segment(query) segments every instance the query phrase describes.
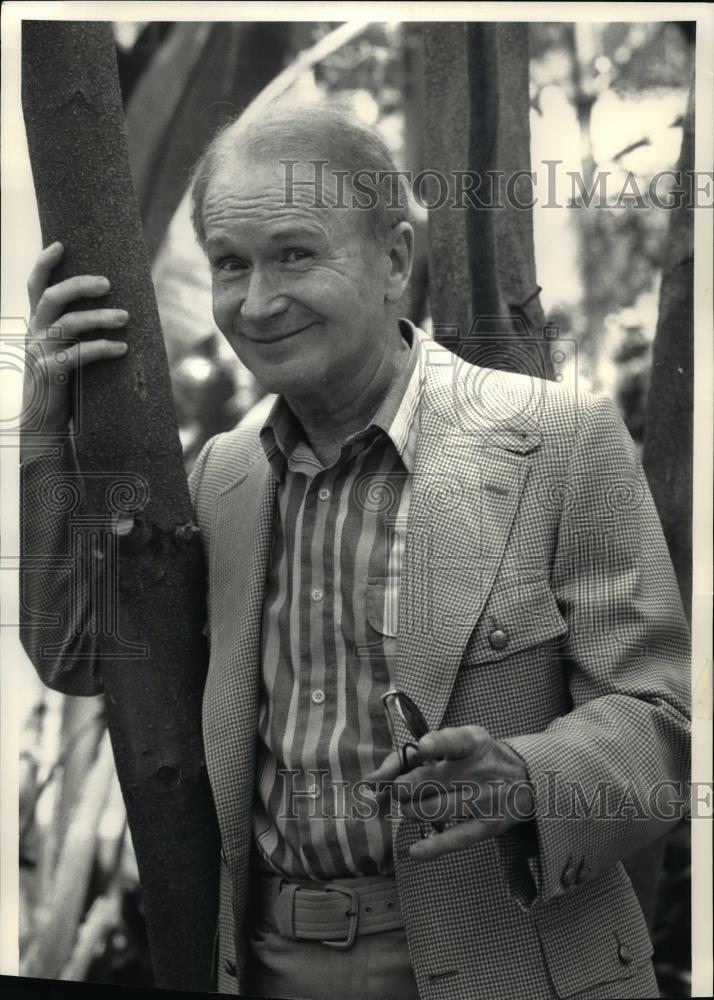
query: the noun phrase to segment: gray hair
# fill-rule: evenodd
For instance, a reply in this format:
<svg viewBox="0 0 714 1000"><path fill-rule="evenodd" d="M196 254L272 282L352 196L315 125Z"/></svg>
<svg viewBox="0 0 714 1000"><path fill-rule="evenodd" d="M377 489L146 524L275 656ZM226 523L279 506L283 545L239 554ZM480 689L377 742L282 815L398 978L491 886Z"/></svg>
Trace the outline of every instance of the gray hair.
<svg viewBox="0 0 714 1000"><path fill-rule="evenodd" d="M409 188L404 176L399 176L391 150L376 131L364 125L342 107L326 104L308 105L283 102L269 106L262 118L242 123L240 117L224 126L213 138L194 167L191 180L191 219L199 243L204 249L206 237L203 216L203 204L210 180L217 166L236 154L257 157L274 156L276 160L326 161L327 169L346 171L348 180L358 175L367 177L370 190L366 205L357 197L356 204L367 212L373 237L378 241L384 239L392 228L402 221L409 221Z"/></svg>

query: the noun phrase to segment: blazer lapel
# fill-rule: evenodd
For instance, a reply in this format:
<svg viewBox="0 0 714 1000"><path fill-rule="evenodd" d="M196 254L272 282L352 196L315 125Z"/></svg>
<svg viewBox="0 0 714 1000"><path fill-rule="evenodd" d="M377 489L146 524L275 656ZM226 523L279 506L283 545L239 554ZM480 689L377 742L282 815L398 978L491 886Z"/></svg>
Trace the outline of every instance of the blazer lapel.
<svg viewBox="0 0 714 1000"><path fill-rule="evenodd" d="M212 636L211 658L203 703L206 757L221 831L224 852L230 865L250 850L251 820L260 670L260 637L263 596L270 554L277 485L267 461L258 460L247 474L218 495L210 577Z"/></svg>
<svg viewBox="0 0 714 1000"><path fill-rule="evenodd" d="M493 432L473 436L444 419L437 410L423 408L408 520L407 539L399 596L397 686L415 700L433 730L440 727L467 640L486 602L500 564L530 466L529 454L538 441L533 435Z"/></svg>

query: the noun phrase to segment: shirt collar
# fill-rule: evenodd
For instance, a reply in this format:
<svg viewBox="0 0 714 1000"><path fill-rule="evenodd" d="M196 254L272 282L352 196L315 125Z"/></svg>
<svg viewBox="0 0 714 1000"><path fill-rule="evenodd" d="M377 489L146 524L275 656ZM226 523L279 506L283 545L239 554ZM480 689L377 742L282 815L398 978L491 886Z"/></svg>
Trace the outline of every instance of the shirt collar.
<svg viewBox="0 0 714 1000"><path fill-rule="evenodd" d="M407 363L392 382L378 410L363 430L351 435L345 443L343 451L378 428L388 435L409 473L413 472L418 436L418 412L423 382L419 360L419 342L424 335L408 320L402 318L399 323L401 333L410 348ZM276 479L282 480L286 467L298 465L305 471L320 472L323 467L306 442L303 428L282 396L278 396L260 432L261 443Z"/></svg>

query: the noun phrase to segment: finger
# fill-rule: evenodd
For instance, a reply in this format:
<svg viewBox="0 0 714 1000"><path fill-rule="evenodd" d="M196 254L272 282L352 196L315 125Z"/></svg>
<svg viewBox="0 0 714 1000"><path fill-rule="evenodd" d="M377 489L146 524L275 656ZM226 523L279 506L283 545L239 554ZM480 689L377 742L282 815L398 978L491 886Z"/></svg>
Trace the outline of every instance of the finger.
<svg viewBox="0 0 714 1000"><path fill-rule="evenodd" d="M454 809L453 795L447 789L439 788L432 782L427 785L417 789L411 799L400 802L401 812L404 818L429 823L449 821L449 817L453 819Z"/></svg>
<svg viewBox="0 0 714 1000"><path fill-rule="evenodd" d="M59 331L59 337L78 337L85 333L101 329L119 329L125 326L130 316L125 310L115 309L98 309L64 313L58 321L53 325L52 329Z"/></svg>
<svg viewBox="0 0 714 1000"><path fill-rule="evenodd" d="M82 342L74 345L66 351L67 359L63 366L63 370L72 370L100 360L115 360L125 355L128 350L128 345L124 342L99 339L98 340Z"/></svg>
<svg viewBox="0 0 714 1000"><path fill-rule="evenodd" d="M45 289L40 297L32 320L31 327L35 331L54 324L58 321L70 303L82 298L95 298L107 294L110 289L110 283L105 276L78 275L64 280Z"/></svg>
<svg viewBox="0 0 714 1000"><path fill-rule="evenodd" d="M410 746L406 748L407 760L409 770L405 772L402 769L402 753L395 751L391 752L377 770L366 776L366 780L382 782L391 782L400 775L412 773L412 769L424 760L424 756L416 747Z"/></svg>
<svg viewBox="0 0 714 1000"><path fill-rule="evenodd" d="M477 818L483 818L482 812L479 808L479 798L480 788L474 783L467 783L455 789L439 788L436 782L429 782L417 789L411 800L400 804L403 817L429 823L438 822L444 823L463 822ZM488 815L488 807L486 803L483 811Z"/></svg>
<svg viewBox="0 0 714 1000"><path fill-rule="evenodd" d="M416 842L410 846L409 853L411 858L416 861L428 861L447 854L467 849L475 844L497 835L502 831L503 825L502 821L473 820L451 826L442 832Z"/></svg>
<svg viewBox="0 0 714 1000"><path fill-rule="evenodd" d="M391 751L378 768L365 776L365 780L373 782L390 782L400 774L401 768L400 754L396 751Z"/></svg>
<svg viewBox="0 0 714 1000"><path fill-rule="evenodd" d="M409 801L416 795L438 794L440 790L448 791L455 782L459 782L463 778L469 776L469 772L465 772L455 763L448 761L436 761L431 758L425 761L422 754L421 763L402 773L393 781L393 795L403 802ZM429 792L430 787L433 791Z"/></svg>
<svg viewBox="0 0 714 1000"><path fill-rule="evenodd" d="M426 757L455 760L469 756L480 757L493 743L493 739L485 728L475 725L452 727L432 731L421 738L417 744Z"/></svg>
<svg viewBox="0 0 714 1000"><path fill-rule="evenodd" d="M52 271L63 257L64 251L63 245L58 240L44 249L39 255L27 282L27 289L31 312L34 312L38 302L47 285Z"/></svg>

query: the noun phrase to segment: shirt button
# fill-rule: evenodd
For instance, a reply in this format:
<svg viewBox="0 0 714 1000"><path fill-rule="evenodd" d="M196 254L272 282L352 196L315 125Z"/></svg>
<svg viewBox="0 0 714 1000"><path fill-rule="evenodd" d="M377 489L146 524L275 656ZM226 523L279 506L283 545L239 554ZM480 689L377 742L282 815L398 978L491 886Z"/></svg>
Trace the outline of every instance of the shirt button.
<svg viewBox="0 0 714 1000"><path fill-rule="evenodd" d="M325 695L324 691L320 689L317 689L312 692L311 697L314 704L322 704L325 700Z"/></svg>
<svg viewBox="0 0 714 1000"><path fill-rule="evenodd" d="M323 592L320 588L316 588L311 591L311 599L315 602L320 602L323 598Z"/></svg>
<svg viewBox="0 0 714 1000"><path fill-rule="evenodd" d="M506 647L509 641L507 633L503 629L497 628L489 634L489 643L491 647L497 650L500 650Z"/></svg>
<svg viewBox="0 0 714 1000"><path fill-rule="evenodd" d="M311 784L307 789L307 793L315 798L320 796L320 787L316 784Z"/></svg>
<svg viewBox="0 0 714 1000"><path fill-rule="evenodd" d="M328 500L330 496L330 490L326 488L321 488L318 493L319 500L324 501Z"/></svg>

